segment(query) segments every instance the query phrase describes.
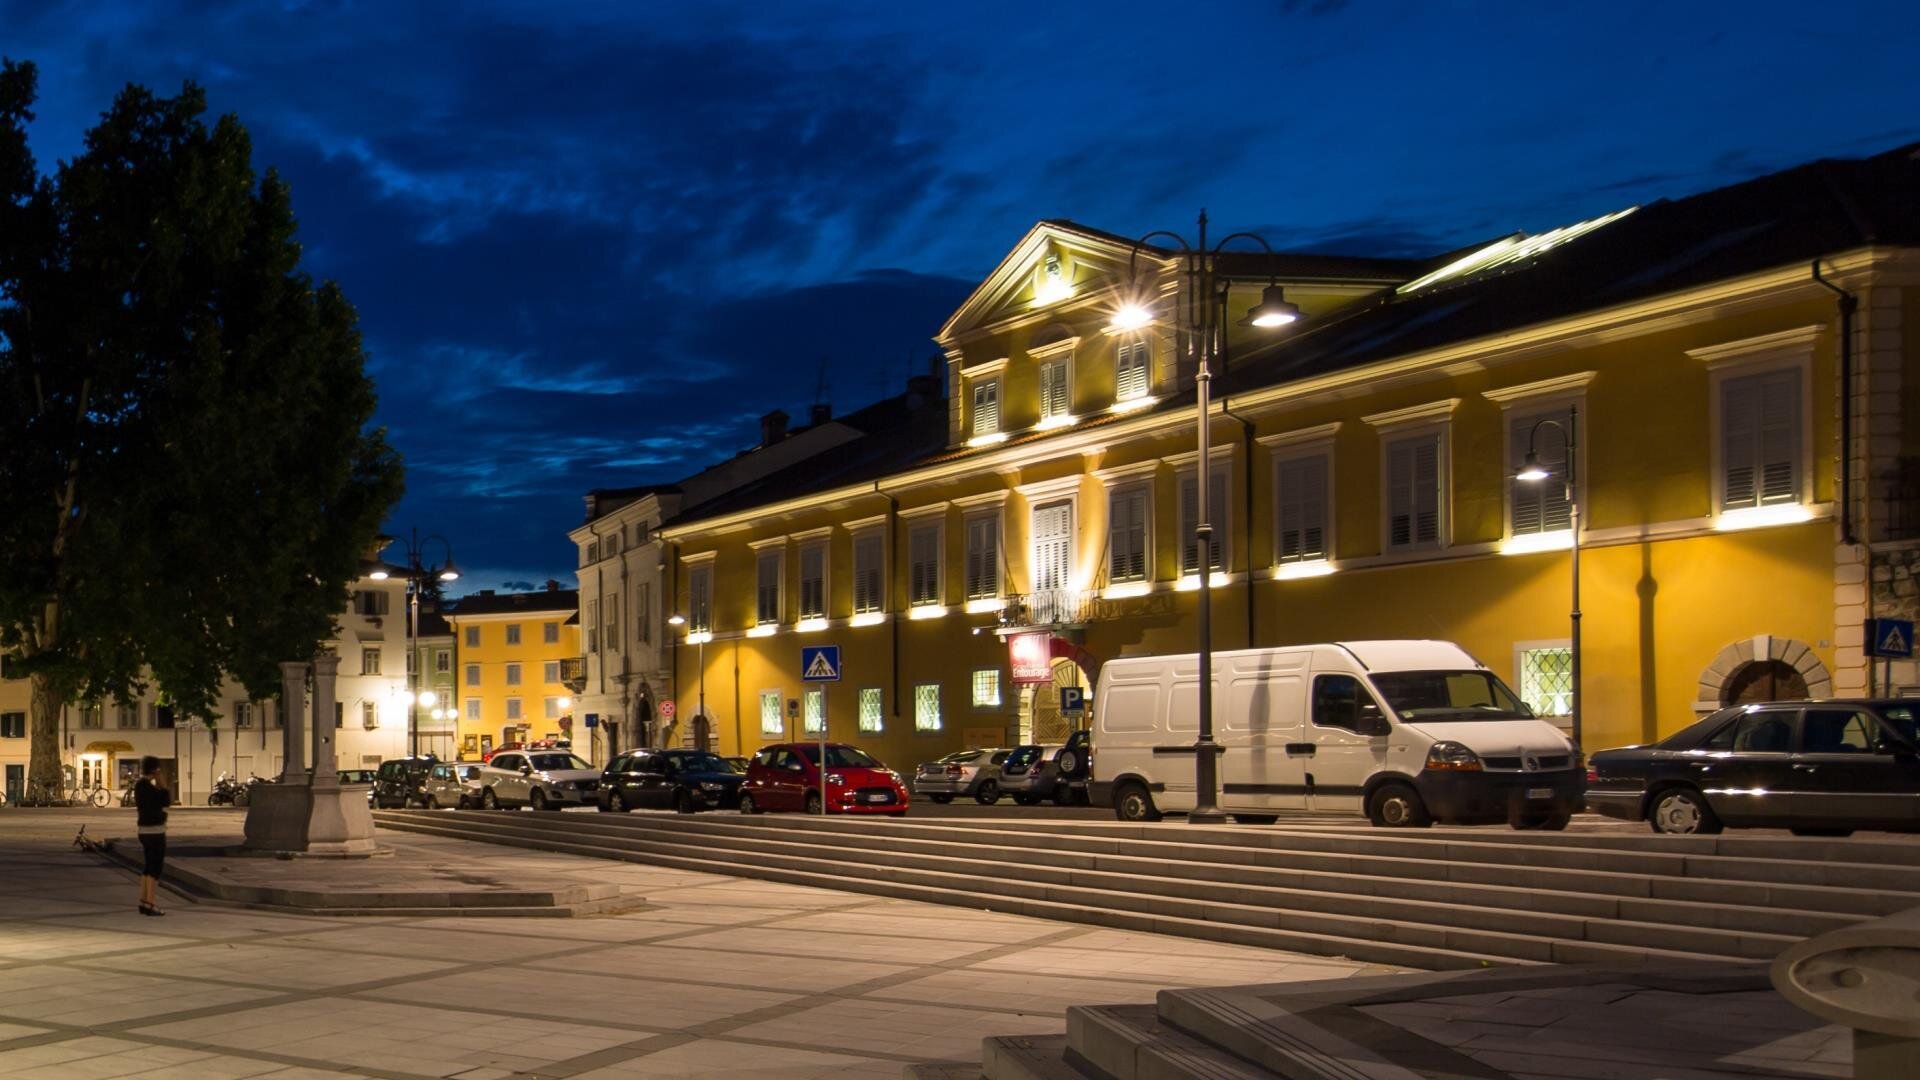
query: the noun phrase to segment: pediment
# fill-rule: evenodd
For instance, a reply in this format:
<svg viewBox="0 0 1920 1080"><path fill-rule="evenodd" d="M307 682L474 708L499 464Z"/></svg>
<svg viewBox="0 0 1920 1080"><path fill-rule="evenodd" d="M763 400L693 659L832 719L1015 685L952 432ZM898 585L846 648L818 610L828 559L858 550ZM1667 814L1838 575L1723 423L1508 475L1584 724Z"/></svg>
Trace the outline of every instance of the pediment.
<svg viewBox="0 0 1920 1080"><path fill-rule="evenodd" d="M1093 295L1113 293L1129 283L1129 274L1156 272L1164 265L1165 252L1143 246L1136 261L1130 241L1060 222L1042 221L1034 226L942 326L936 338L944 344L974 331L1013 319L1038 316Z"/></svg>

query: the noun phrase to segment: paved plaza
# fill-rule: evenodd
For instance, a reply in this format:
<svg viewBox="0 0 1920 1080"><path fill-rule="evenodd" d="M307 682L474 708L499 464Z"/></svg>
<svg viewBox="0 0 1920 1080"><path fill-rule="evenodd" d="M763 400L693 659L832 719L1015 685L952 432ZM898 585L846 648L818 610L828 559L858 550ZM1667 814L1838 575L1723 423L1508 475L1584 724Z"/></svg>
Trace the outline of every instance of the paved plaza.
<svg viewBox="0 0 1920 1080"><path fill-rule="evenodd" d="M0 1075L15 1080L379 1077L899 1077L906 1062L977 1059L982 1036L1061 1032L1068 1004L1150 1002L1159 988L1327 979L1384 970L1343 961L630 864L384 832L383 844L445 864L467 859L478 874L510 864L514 874L613 882L646 900L641 910L573 918L325 917L264 912L163 897L166 919L137 915L133 874L69 847L80 822L98 836L132 836L131 812L8 809L0 812ZM237 835L241 817L229 811L175 813L175 843Z"/></svg>

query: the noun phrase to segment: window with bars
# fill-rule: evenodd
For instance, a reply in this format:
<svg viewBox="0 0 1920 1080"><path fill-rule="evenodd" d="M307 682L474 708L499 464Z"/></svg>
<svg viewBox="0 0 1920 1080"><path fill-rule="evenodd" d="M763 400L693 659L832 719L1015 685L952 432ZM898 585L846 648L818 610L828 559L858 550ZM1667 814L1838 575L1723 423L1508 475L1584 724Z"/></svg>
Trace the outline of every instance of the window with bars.
<svg viewBox="0 0 1920 1080"><path fill-rule="evenodd" d="M883 545L881 536L876 532L857 536L853 542L853 611L857 614L880 612L884 607Z"/></svg>
<svg viewBox="0 0 1920 1080"><path fill-rule="evenodd" d="M1150 374L1151 354L1150 343L1144 339L1121 343L1117 348L1115 401L1128 401L1146 396L1150 388Z"/></svg>
<svg viewBox="0 0 1920 1080"><path fill-rule="evenodd" d="M781 565L783 553L780 549L760 552L756 561L756 624L761 625L777 624L780 620Z"/></svg>
<svg viewBox="0 0 1920 1080"><path fill-rule="evenodd" d="M1000 670L995 669L977 669L972 672L971 684L972 694L972 704L974 708L996 708L1002 705Z"/></svg>
<svg viewBox="0 0 1920 1080"><path fill-rule="evenodd" d="M1541 648L1522 649L1519 653L1519 691L1521 699L1541 716L1565 716L1571 714L1572 684L1572 652L1569 646L1552 646Z"/></svg>
<svg viewBox="0 0 1920 1080"><path fill-rule="evenodd" d="M826 614L826 547L822 544L814 544L801 549L799 556L799 572L800 600L799 619L815 619L824 618Z"/></svg>
<svg viewBox="0 0 1920 1080"><path fill-rule="evenodd" d="M999 517L997 513L972 518L967 521L966 544L966 596L967 600L990 599L1000 595L1000 583L998 549Z"/></svg>
<svg viewBox="0 0 1920 1080"><path fill-rule="evenodd" d="M1000 381L996 378L977 381L972 388L972 432L975 437L999 433L1001 429L999 395Z"/></svg>
<svg viewBox="0 0 1920 1080"><path fill-rule="evenodd" d="M1208 507L1211 529L1207 563L1209 571L1218 572L1226 568L1226 542L1229 535L1228 470L1222 466L1209 470ZM1180 478L1181 520L1181 573L1185 575L1198 574L1200 570L1200 551L1197 537L1198 497L1196 478L1192 473Z"/></svg>
<svg viewBox="0 0 1920 1080"><path fill-rule="evenodd" d="M1039 365L1040 385L1040 416L1043 421L1070 415L1070 385L1068 360L1063 359L1044 362Z"/></svg>
<svg viewBox="0 0 1920 1080"><path fill-rule="evenodd" d="M711 620L711 567L707 565L693 567L689 574L689 605L688 620L690 632L710 632L712 627Z"/></svg>
<svg viewBox="0 0 1920 1080"><path fill-rule="evenodd" d="M1550 473L1544 480L1526 481L1510 475L1508 482L1510 497L1510 533L1516 536L1562 531L1571 528L1571 511L1566 489L1567 433L1570 420L1569 409L1560 409L1514 417L1510 422L1511 472L1517 472L1530 449L1536 453L1540 465Z"/></svg>
<svg viewBox="0 0 1920 1080"><path fill-rule="evenodd" d="M874 734L883 732L884 722L884 713L882 692L880 688L861 688L858 693L858 728L862 734Z"/></svg>
<svg viewBox="0 0 1920 1080"><path fill-rule="evenodd" d="M1320 561L1328 558L1327 523L1330 516L1328 502L1330 461L1327 454L1314 454L1275 462L1276 490L1276 563L1281 564Z"/></svg>
<svg viewBox="0 0 1920 1080"><path fill-rule="evenodd" d="M917 732L925 733L941 731L943 726L940 702L940 685L936 683L924 683L915 685L914 691L915 713L915 728Z"/></svg>
<svg viewBox="0 0 1920 1080"><path fill-rule="evenodd" d="M825 693L822 688L814 687L806 690L803 695L803 722L805 734L816 737L825 733Z"/></svg>
<svg viewBox="0 0 1920 1080"><path fill-rule="evenodd" d="M941 598L940 579L940 527L937 523L914 527L909 534L909 603L913 606L938 604Z"/></svg>
<svg viewBox="0 0 1920 1080"><path fill-rule="evenodd" d="M776 690L762 691L759 697L760 710L760 729L763 736L783 736L785 732L781 693Z"/></svg>
<svg viewBox="0 0 1920 1080"><path fill-rule="evenodd" d="M1441 476L1441 433L1433 432L1389 442L1385 449L1386 462L1387 544L1388 549L1412 549L1439 545L1442 531Z"/></svg>
<svg viewBox="0 0 1920 1080"><path fill-rule="evenodd" d="M1721 385L1722 509L1735 509L1794 503L1801 500L1800 370L1795 368L1726 379Z"/></svg>
<svg viewBox="0 0 1920 1080"><path fill-rule="evenodd" d="M1148 575L1148 545L1149 493L1145 487L1113 492L1110 498L1109 525L1109 583L1144 581Z"/></svg>

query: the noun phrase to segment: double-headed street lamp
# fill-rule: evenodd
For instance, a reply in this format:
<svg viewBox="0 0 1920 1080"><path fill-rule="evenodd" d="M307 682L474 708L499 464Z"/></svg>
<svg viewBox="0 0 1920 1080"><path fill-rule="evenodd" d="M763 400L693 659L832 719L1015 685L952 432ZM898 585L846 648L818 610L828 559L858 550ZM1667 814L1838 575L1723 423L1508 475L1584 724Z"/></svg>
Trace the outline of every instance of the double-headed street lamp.
<svg viewBox="0 0 1920 1080"><path fill-rule="evenodd" d="M1528 448L1515 478L1523 482L1540 483L1552 478L1552 471L1542 463L1538 449L1538 435L1543 427L1558 429L1564 443L1566 465L1563 478L1563 496L1569 508L1571 566L1571 613L1569 710L1572 740L1576 746L1582 745L1581 676L1580 545L1580 513L1576 483L1577 435L1577 406L1569 406L1565 423L1550 417L1539 420L1530 430Z"/></svg>
<svg viewBox="0 0 1920 1080"><path fill-rule="evenodd" d="M1178 243L1189 285L1181 328L1186 332L1187 349L1196 361L1197 449L1194 541L1198 550L1198 735L1196 741L1196 793L1190 823L1213 823L1226 819L1217 804L1217 754L1220 748L1213 738L1211 609L1210 418L1211 360L1223 349L1230 283L1218 280L1215 261L1229 242L1243 237L1258 243L1270 258L1275 252L1263 238L1249 231L1230 234L1209 248L1207 237L1207 215L1203 209L1198 218L1197 243L1191 245L1180 235L1166 231L1150 232L1134 243L1129 264L1129 285L1137 291L1114 315L1110 326L1121 331L1144 329L1154 321L1152 295L1139 295L1132 274L1141 248L1158 236ZM1295 322L1301 316L1297 306L1287 301L1275 275L1271 274L1260 302L1248 311L1242 325L1269 330Z"/></svg>
<svg viewBox="0 0 1920 1080"><path fill-rule="evenodd" d="M435 707L438 703L437 695L432 690L421 692L417 687L419 660L417 653L419 597L426 582L432 580L447 583L457 580L459 575L451 550L450 542L434 533L423 537L413 528L406 543L405 571L409 607L407 670L408 737L411 757L419 757L418 711L422 706L432 708L431 716L438 721L458 714L451 701L442 707ZM425 559L427 544L438 541L445 559L437 564ZM371 575L375 580L385 580L390 574L380 568Z"/></svg>

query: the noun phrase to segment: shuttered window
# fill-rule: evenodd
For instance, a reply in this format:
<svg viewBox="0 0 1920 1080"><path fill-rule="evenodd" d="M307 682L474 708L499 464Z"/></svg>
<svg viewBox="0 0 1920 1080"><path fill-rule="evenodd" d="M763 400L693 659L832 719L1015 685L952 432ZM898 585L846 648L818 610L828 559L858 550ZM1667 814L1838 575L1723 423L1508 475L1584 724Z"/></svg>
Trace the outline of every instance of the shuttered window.
<svg viewBox="0 0 1920 1080"><path fill-rule="evenodd" d="M976 382L972 389L973 417L973 435L978 436L994 434L1000 432L999 391L1000 384L997 378Z"/></svg>
<svg viewBox="0 0 1920 1080"><path fill-rule="evenodd" d="M1404 549L1438 545L1440 541L1441 488L1440 473L1441 436L1438 432L1403 439L1387 444L1387 546L1391 549Z"/></svg>
<svg viewBox="0 0 1920 1080"><path fill-rule="evenodd" d="M780 621L781 562L784 552L777 550L762 552L757 558L756 611L756 623L760 625L774 624Z"/></svg>
<svg viewBox="0 0 1920 1080"><path fill-rule="evenodd" d="M1568 530L1571 526L1570 505L1566 497L1567 435L1570 424L1569 410L1563 409L1514 417L1510 424L1511 460L1517 473L1530 448L1536 453L1540 464L1550 475L1544 480L1529 481L1510 476L1510 532L1515 536Z"/></svg>
<svg viewBox="0 0 1920 1080"><path fill-rule="evenodd" d="M817 544L802 549L800 553L800 604L799 619L825 618L825 601L825 547Z"/></svg>
<svg viewBox="0 0 1920 1080"><path fill-rule="evenodd" d="M1276 561L1281 564L1325 560L1329 554L1327 541L1329 457L1323 453L1276 462Z"/></svg>
<svg viewBox="0 0 1920 1080"><path fill-rule="evenodd" d="M712 627L711 620L711 567L705 565L692 568L689 574L689 630L695 632L710 632Z"/></svg>
<svg viewBox="0 0 1920 1080"><path fill-rule="evenodd" d="M1146 340L1121 343L1117 350L1115 401L1125 401L1145 396L1150 390L1150 345Z"/></svg>
<svg viewBox="0 0 1920 1080"><path fill-rule="evenodd" d="M1041 391L1040 413L1042 421L1070 414L1069 378L1068 362L1063 359L1040 364L1039 368Z"/></svg>
<svg viewBox="0 0 1920 1080"><path fill-rule="evenodd" d="M1109 581L1115 583L1147 580L1147 544L1148 492L1144 487L1112 493L1110 500Z"/></svg>
<svg viewBox="0 0 1920 1080"><path fill-rule="evenodd" d="M1000 588L998 543L999 521L997 514L968 519L966 537L966 596L968 600L997 598Z"/></svg>
<svg viewBox="0 0 1920 1080"><path fill-rule="evenodd" d="M1801 500L1800 374L1798 368L1727 379L1722 384L1722 431L1723 509L1732 509L1794 503Z"/></svg>
<svg viewBox="0 0 1920 1080"><path fill-rule="evenodd" d="M1059 503L1034 509L1032 513L1032 543L1033 547L1032 586L1036 594L1066 588L1071 570L1072 503Z"/></svg>
<svg viewBox="0 0 1920 1080"><path fill-rule="evenodd" d="M910 562L909 601L912 606L936 604L940 601L939 561L940 529L939 525L924 525L912 530L909 535L909 558Z"/></svg>
<svg viewBox="0 0 1920 1080"><path fill-rule="evenodd" d="M884 602L882 562L883 549L881 535L867 534L856 538L853 543L853 572L854 610L856 614L877 612L883 609Z"/></svg>
<svg viewBox="0 0 1920 1080"><path fill-rule="evenodd" d="M1209 472L1208 513L1212 529L1207 564L1211 571L1225 570L1225 544L1228 533L1227 469L1217 468ZM1200 553L1197 539L1198 507L1197 485L1194 474L1187 474L1180 479L1181 519L1181 574L1198 574L1200 563Z"/></svg>

